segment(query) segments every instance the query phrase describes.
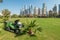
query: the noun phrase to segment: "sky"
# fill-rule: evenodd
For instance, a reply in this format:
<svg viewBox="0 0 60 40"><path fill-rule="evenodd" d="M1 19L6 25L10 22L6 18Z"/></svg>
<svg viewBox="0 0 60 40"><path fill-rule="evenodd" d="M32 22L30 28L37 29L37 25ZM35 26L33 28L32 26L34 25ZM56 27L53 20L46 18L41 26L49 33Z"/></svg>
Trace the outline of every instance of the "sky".
<svg viewBox="0 0 60 40"><path fill-rule="evenodd" d="M30 4L34 6L32 7L36 6L38 8L42 9L43 3L46 3L47 9L48 12L51 8L52 11L53 6L56 4L58 8L59 3L60 5L60 0L3 0L2 4L1 2L0 5L0 12L4 9L9 9L10 10L12 14L19 14L20 13L20 9L22 9L25 4L28 8Z"/></svg>

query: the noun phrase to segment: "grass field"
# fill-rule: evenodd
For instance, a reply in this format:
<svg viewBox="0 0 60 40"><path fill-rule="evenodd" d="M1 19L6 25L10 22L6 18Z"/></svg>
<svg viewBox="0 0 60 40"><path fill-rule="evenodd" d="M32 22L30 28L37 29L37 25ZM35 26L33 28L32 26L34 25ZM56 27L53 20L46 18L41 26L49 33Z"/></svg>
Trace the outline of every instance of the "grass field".
<svg viewBox="0 0 60 40"><path fill-rule="evenodd" d="M37 20L37 24L41 27L42 27L42 32L38 32L37 30L36 37L30 37L28 34L19 36L17 37L15 37L15 34L4 30L2 29L3 27L3 23L0 23L0 40L60 40L60 18L13 18L9 20L13 21L17 19L21 19L19 20L23 23L30 22L32 20ZM0 18L0 20L1 20L1 19Z"/></svg>

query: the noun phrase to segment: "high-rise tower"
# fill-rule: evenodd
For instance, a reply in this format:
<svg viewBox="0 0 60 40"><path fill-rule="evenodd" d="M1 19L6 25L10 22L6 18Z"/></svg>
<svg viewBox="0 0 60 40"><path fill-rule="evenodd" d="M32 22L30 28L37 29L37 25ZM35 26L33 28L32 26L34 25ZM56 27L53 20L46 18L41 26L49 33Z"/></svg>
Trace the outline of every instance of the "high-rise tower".
<svg viewBox="0 0 60 40"><path fill-rule="evenodd" d="M38 8L34 7L34 17L37 17L38 15Z"/></svg>
<svg viewBox="0 0 60 40"><path fill-rule="evenodd" d="M57 8L56 3L53 8L53 16L56 17L57 15Z"/></svg>
<svg viewBox="0 0 60 40"><path fill-rule="evenodd" d="M32 16L33 12L33 6L31 4L29 7L29 16Z"/></svg>
<svg viewBox="0 0 60 40"><path fill-rule="evenodd" d="M40 8L38 8L38 15L40 18Z"/></svg>
<svg viewBox="0 0 60 40"><path fill-rule="evenodd" d="M46 16L47 10L46 8L46 4L44 3L43 2L42 14L42 16Z"/></svg>
<svg viewBox="0 0 60 40"><path fill-rule="evenodd" d="M59 16L60 14L60 3L59 5Z"/></svg>

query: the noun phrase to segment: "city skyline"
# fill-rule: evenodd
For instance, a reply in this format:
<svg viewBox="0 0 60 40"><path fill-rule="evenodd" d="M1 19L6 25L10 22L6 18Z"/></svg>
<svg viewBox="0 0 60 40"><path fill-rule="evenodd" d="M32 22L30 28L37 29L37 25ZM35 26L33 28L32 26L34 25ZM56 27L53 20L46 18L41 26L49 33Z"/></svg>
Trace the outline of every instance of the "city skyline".
<svg viewBox="0 0 60 40"><path fill-rule="evenodd" d="M12 13L16 14L17 12L19 14L20 13L20 9L23 8L24 5L28 6L26 7L28 8L30 4L37 7L38 8L42 9L43 3L46 3L47 8L47 12L48 11L53 8L56 3L57 7L58 7L58 6L60 3L59 4L60 0L3 0L2 4L1 2L0 5L0 13L1 11L1 10L5 9L9 9L11 12Z"/></svg>

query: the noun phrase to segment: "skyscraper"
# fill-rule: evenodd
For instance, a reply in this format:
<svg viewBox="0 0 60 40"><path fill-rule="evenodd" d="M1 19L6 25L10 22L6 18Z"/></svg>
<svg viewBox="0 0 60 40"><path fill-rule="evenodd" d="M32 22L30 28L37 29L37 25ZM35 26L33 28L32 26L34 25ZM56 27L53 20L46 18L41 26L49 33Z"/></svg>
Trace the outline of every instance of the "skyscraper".
<svg viewBox="0 0 60 40"><path fill-rule="evenodd" d="M31 6L30 4L29 9L29 13L31 13L32 4Z"/></svg>
<svg viewBox="0 0 60 40"><path fill-rule="evenodd" d="M40 8L38 8L38 15L40 18Z"/></svg>
<svg viewBox="0 0 60 40"><path fill-rule="evenodd" d="M49 17L53 17L53 13L52 10L49 10Z"/></svg>
<svg viewBox="0 0 60 40"><path fill-rule="evenodd" d="M33 12L33 6L31 4L29 7L29 16L32 16Z"/></svg>
<svg viewBox="0 0 60 40"><path fill-rule="evenodd" d="M26 17L28 14L28 10L26 5L24 5L21 13L24 14L22 15Z"/></svg>
<svg viewBox="0 0 60 40"><path fill-rule="evenodd" d="M36 14L36 7L34 7L34 17Z"/></svg>
<svg viewBox="0 0 60 40"><path fill-rule="evenodd" d="M47 10L46 8L46 4L44 3L43 2L42 14L42 16L46 16Z"/></svg>
<svg viewBox="0 0 60 40"><path fill-rule="evenodd" d="M20 9L20 14L22 17L22 9Z"/></svg>
<svg viewBox="0 0 60 40"><path fill-rule="evenodd" d="M53 8L53 16L56 17L57 15L57 8L56 3Z"/></svg>
<svg viewBox="0 0 60 40"><path fill-rule="evenodd" d="M59 5L59 16L60 14L60 3Z"/></svg>
<svg viewBox="0 0 60 40"><path fill-rule="evenodd" d="M37 17L38 15L38 8L34 7L34 17Z"/></svg>
<svg viewBox="0 0 60 40"><path fill-rule="evenodd" d="M25 4L23 8L24 9L23 12L25 17L26 15L26 6Z"/></svg>

